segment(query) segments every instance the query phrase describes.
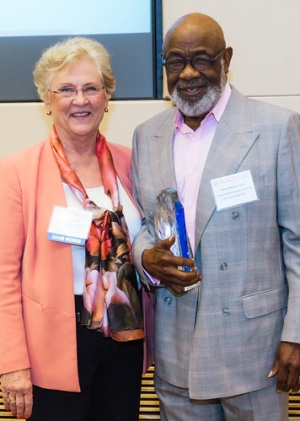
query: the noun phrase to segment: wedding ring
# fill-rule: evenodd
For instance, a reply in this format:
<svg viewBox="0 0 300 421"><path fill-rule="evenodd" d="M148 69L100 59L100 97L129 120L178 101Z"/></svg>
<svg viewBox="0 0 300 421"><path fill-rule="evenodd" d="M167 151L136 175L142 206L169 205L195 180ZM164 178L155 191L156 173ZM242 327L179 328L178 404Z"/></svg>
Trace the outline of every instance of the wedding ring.
<svg viewBox="0 0 300 421"><path fill-rule="evenodd" d="M13 398L9 397L8 397L6 401L8 402L6 403L13 403L17 401Z"/></svg>

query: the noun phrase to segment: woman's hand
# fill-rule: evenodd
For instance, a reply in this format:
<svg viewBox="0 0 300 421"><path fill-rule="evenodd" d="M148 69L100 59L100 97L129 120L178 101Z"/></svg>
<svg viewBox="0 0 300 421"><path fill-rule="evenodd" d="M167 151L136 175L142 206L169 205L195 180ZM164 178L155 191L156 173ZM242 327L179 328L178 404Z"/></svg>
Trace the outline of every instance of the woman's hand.
<svg viewBox="0 0 300 421"><path fill-rule="evenodd" d="M11 411L12 415L17 417L20 419L24 418L26 419L30 417L32 410L33 401L32 388L31 378L30 373L30 369L25 369L13 372L4 374L1 375L1 386L3 394L3 399L6 411Z"/></svg>

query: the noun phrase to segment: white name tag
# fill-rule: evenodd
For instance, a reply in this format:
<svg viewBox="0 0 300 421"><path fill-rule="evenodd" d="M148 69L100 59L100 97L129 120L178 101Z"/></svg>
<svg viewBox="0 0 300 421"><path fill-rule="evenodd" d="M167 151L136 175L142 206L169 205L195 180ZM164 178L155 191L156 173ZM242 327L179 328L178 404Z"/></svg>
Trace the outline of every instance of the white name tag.
<svg viewBox="0 0 300 421"><path fill-rule="evenodd" d="M88 237L89 232L92 220L92 212L74 208L54 207L53 214L52 214L48 230L48 240L72 244L75 245L85 245L85 241Z"/></svg>
<svg viewBox="0 0 300 421"><path fill-rule="evenodd" d="M226 176L211 180L212 189L216 205L218 211L259 200L257 196L255 188L250 170Z"/></svg>

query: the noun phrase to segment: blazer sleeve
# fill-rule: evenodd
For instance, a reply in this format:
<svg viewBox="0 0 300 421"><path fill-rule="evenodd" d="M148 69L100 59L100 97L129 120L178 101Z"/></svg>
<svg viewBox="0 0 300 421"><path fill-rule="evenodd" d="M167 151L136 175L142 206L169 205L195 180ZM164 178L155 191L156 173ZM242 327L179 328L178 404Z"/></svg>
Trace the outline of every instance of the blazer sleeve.
<svg viewBox="0 0 300 421"><path fill-rule="evenodd" d="M282 341L300 343L299 323L300 317L300 115L293 113L289 118L282 131L279 145L278 160L277 183L277 196L278 224L281 231L282 244L286 275L289 290L287 312L281 337Z"/></svg>
<svg viewBox="0 0 300 421"><path fill-rule="evenodd" d="M0 209L0 295L1 299L0 306L0 374L26 368L30 366L26 343L22 312L21 287L21 266L23 251L25 240L25 232L22 202L22 192L19 174L14 164L14 161L9 157L5 157L0 160L0 195L2 203Z"/></svg>
<svg viewBox="0 0 300 421"><path fill-rule="evenodd" d="M139 192L141 187L139 183L138 168L138 145L139 139L138 130L136 129L133 136L132 159L131 171L132 175L133 191L133 196L137 204L141 214L142 218L142 224L141 228L134 241L132 247L132 253L135 266L138 272L140 278L143 284L148 288L149 288L150 283L143 269L142 264L142 255L144 250L153 247L154 243L153 237L150 233L147 226L147 222L144 214L144 210L139 198Z"/></svg>

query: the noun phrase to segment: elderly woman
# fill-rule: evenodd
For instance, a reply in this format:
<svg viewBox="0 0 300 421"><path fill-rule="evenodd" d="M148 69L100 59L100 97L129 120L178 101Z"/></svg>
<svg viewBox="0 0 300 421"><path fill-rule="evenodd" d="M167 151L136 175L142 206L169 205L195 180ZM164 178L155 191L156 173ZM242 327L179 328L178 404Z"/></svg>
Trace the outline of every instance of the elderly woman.
<svg viewBox="0 0 300 421"><path fill-rule="evenodd" d="M124 147L108 143L98 130L115 85L108 54L102 45L91 39L77 37L63 41L45 51L35 67L34 78L38 92L54 124L48 139L30 148L0 159L0 195L2 199L0 219L0 370L5 408L18 417L38 421L133 421L138 419L144 333L137 282L131 262L131 243L140 226L140 215L132 200L129 175L130 151Z"/></svg>

